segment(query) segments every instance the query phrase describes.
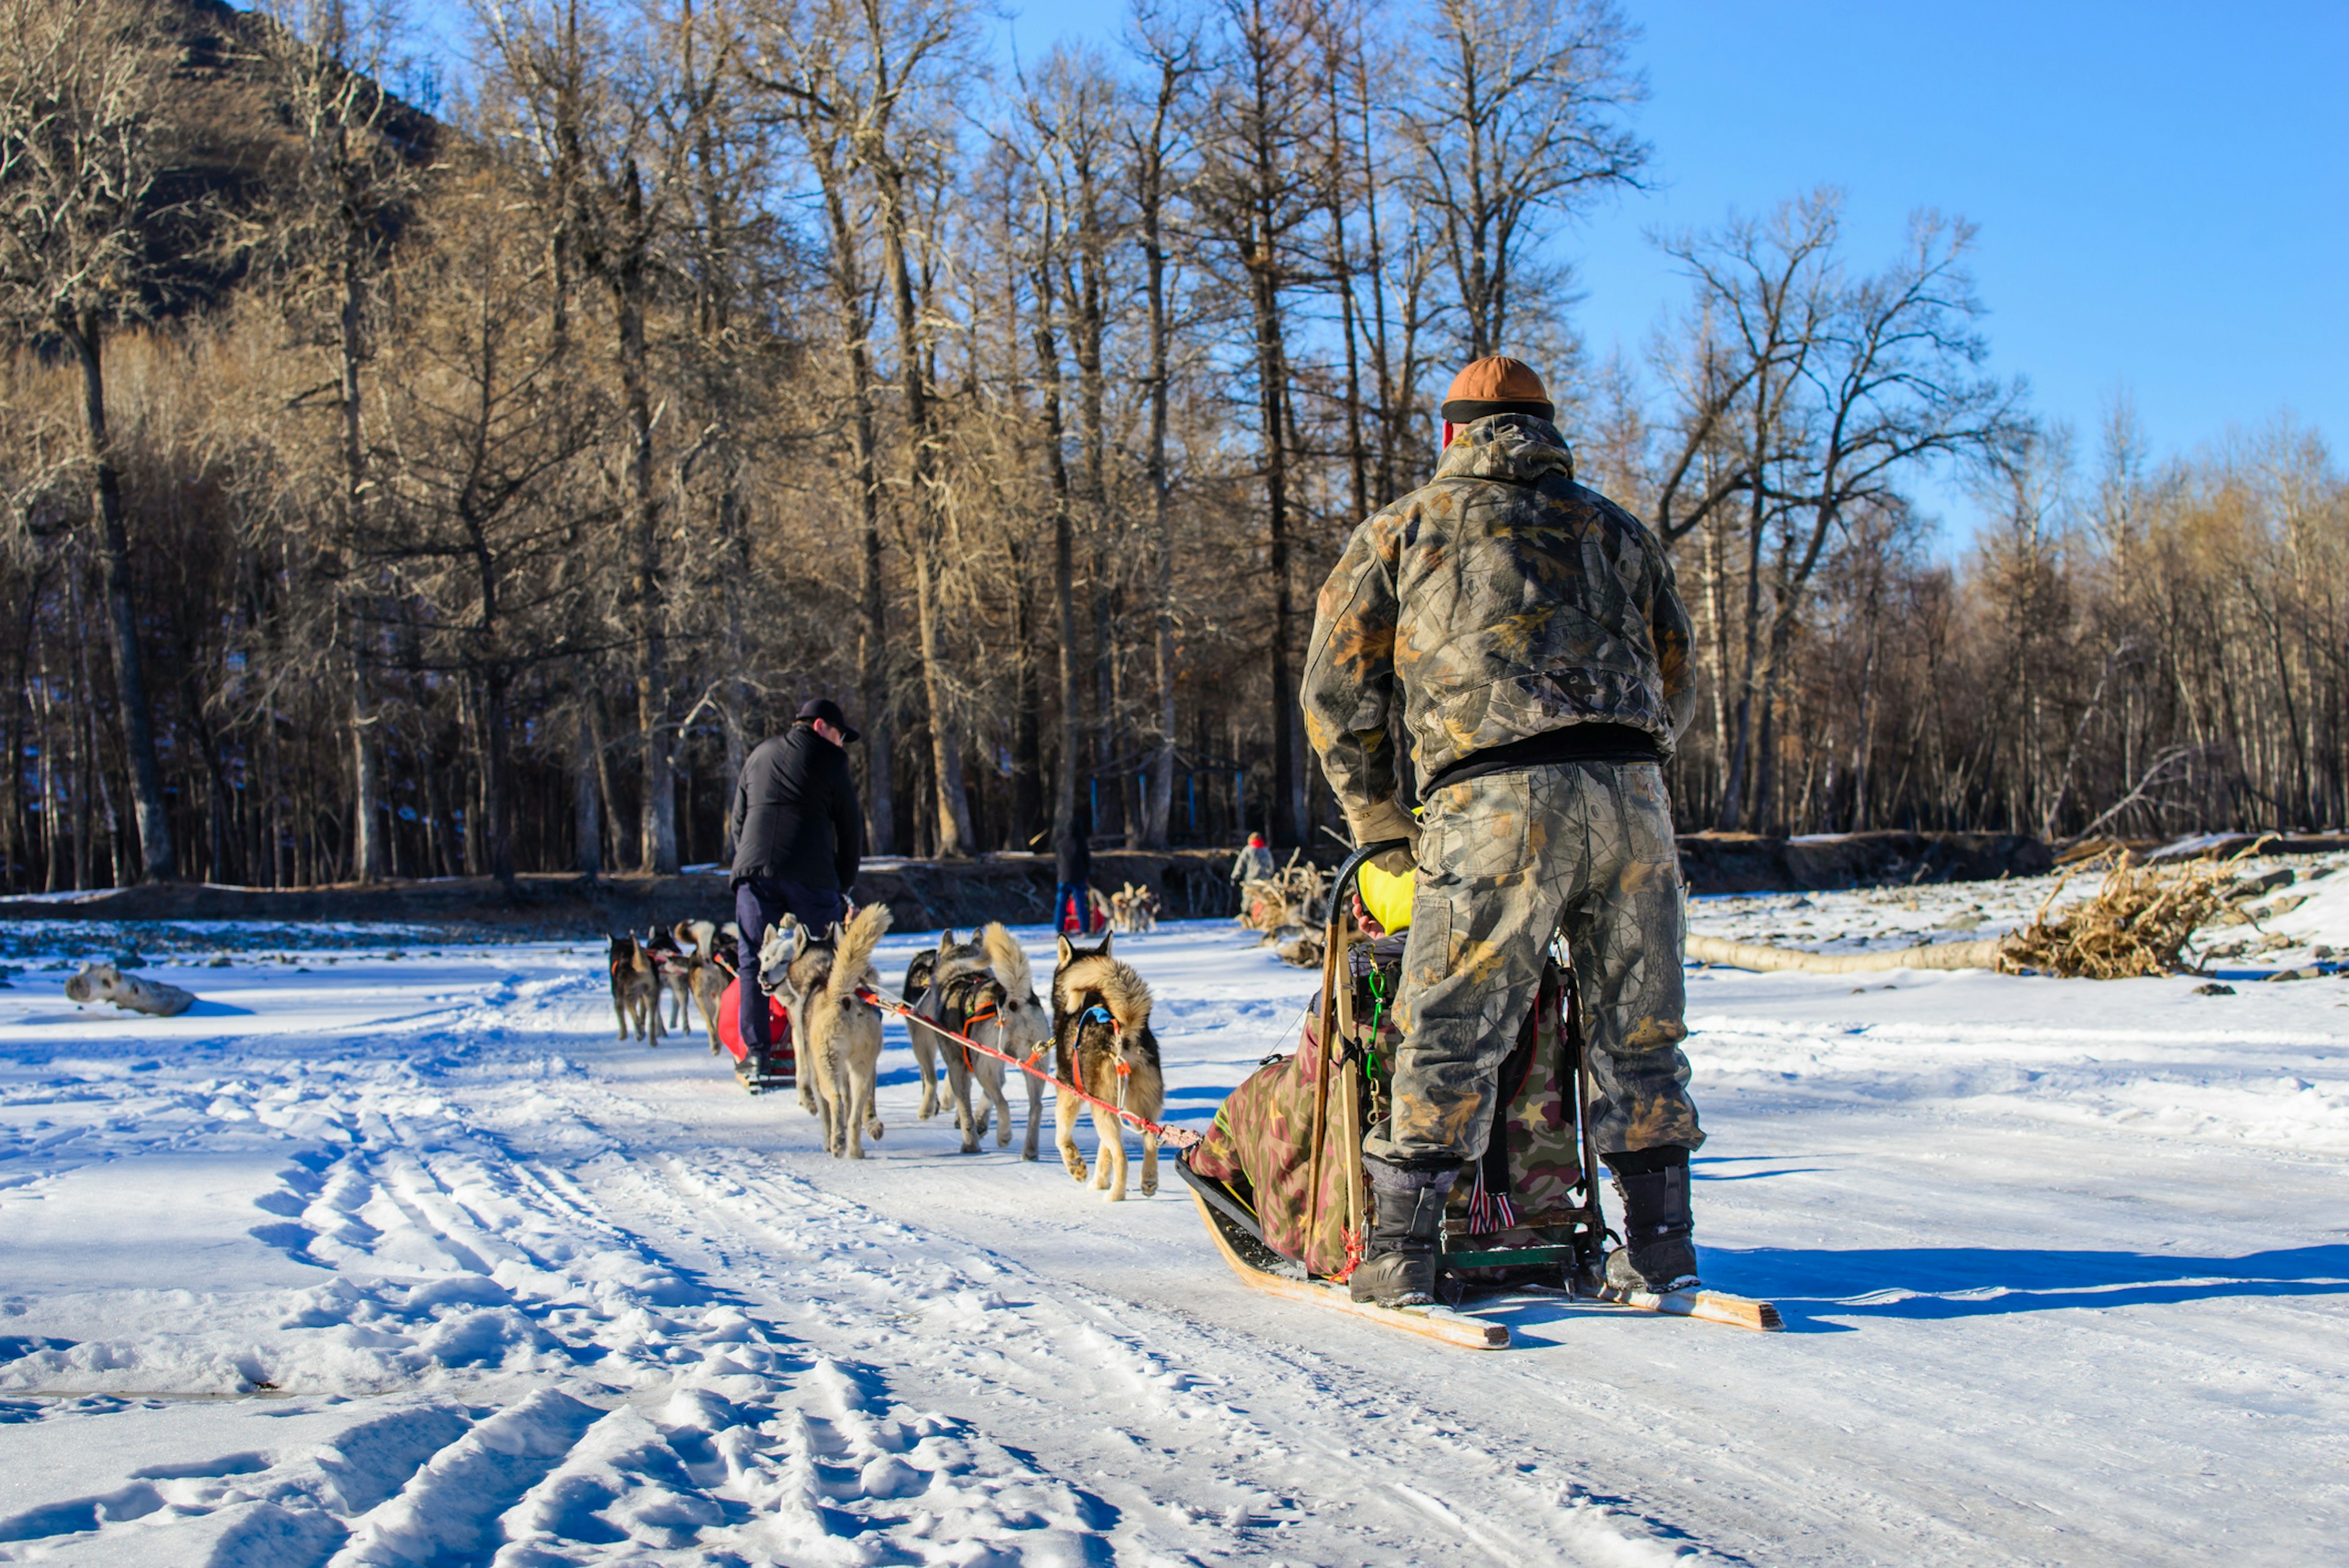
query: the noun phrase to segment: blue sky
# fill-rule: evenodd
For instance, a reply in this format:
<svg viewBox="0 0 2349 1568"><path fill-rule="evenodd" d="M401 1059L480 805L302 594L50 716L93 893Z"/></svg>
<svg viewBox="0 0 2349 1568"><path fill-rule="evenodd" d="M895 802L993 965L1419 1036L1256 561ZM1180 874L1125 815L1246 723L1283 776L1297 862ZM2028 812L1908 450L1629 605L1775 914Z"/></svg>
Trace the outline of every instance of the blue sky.
<svg viewBox="0 0 2349 1568"><path fill-rule="evenodd" d="M2287 411L2339 446L2349 441L2349 0L2294 4L1980 0L1930 5L1889 0L1678 0L1628 7L1644 34L1633 51L1651 90L1635 123L1654 147L1653 190L1619 199L1559 237L1584 294L1576 322L1597 357L1619 343L1635 356L1686 287L1646 239L1651 232L1718 224L1733 207L1757 211L1821 183L1845 189L1849 256L1864 266L1891 256L1910 210L1930 205L1980 225L1976 266L1997 370L2029 377L2038 409L2077 427L2085 457L2114 391L2127 388L2157 449L2184 452ZM1035 0L1008 6L1007 32L1030 59L1063 33L1112 42L1124 17L1123 0ZM1936 484L1924 497L1964 533L1966 502Z"/></svg>
<svg viewBox="0 0 2349 1568"><path fill-rule="evenodd" d="M1647 235L1719 223L1733 207L1754 212L1822 183L1845 189L1849 255L1865 266L1892 256L1912 209L1935 206L1980 225L1976 267L1996 369L2028 377L2038 409L2076 426L2085 459L2115 390L2126 387L2157 450L2185 452L2288 411L2339 446L2349 441L2349 3L2261 4L1980 0L1929 5L1892 0L1680 0L1627 7L1644 34L1633 51L1651 90L1635 122L1655 149L1653 191L1619 199L1559 237L1584 294L1576 320L1596 358L1619 344L1635 356L1687 289ZM1035 0L1012 25L1030 56L1062 29L1109 39L1119 26L1114 5ZM1924 493L1959 535L1970 531L1970 504L1939 482Z"/></svg>

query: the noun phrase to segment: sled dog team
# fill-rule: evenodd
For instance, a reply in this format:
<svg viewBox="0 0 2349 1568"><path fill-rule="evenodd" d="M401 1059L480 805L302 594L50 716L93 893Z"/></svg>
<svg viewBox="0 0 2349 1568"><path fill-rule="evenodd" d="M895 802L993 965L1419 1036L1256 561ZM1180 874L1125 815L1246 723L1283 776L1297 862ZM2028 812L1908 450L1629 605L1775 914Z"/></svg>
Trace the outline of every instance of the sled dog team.
<svg viewBox="0 0 2349 1568"><path fill-rule="evenodd" d="M714 1054L719 1048L719 1000L739 969L738 929L731 921L721 926L708 921L685 921L665 933L652 927L642 939L626 934L610 938L609 963L612 998L621 1040L633 1036L657 1045L665 1033L683 1033L688 1023L688 999L701 1013ZM667 1016L662 999L673 1003L674 1019Z"/></svg>
<svg viewBox="0 0 2349 1568"><path fill-rule="evenodd" d="M918 1119L928 1120L950 1100L965 1152L977 1152L991 1123L999 1148L1011 1140L1005 1075L1019 1070L965 1039L1041 1068L1099 1100L1156 1122L1164 1108L1164 1086L1148 986L1133 966L1112 956L1111 934L1087 948L1061 936L1048 1005L1039 997L1027 954L999 922L960 939L951 927L908 965L903 994L916 1012L907 1027L924 1085ZM823 1121L827 1151L861 1160L864 1137L879 1140L885 1130L874 1103L883 1036L881 1011L859 994L880 987L872 955L891 923L887 905L875 902L819 934L788 914L771 930L757 962L761 986L781 1001L792 1020L801 1104ZM669 932L611 939L611 992L620 1036L658 1043L665 1026L682 1031L688 995L707 1020L715 1052L722 992L739 968L732 927L687 921ZM1056 1145L1071 1175L1122 1201L1129 1181L1123 1124L1113 1112L1062 1093L1057 1096ZM1119 930L1154 929L1156 897L1130 884L1111 901ZM1029 1109L1022 1160L1038 1159L1042 1084L1038 1076L1020 1071ZM1099 1142L1098 1169L1090 1170L1073 1138L1078 1115L1090 1108ZM1157 1188L1157 1139L1144 1134L1140 1191L1147 1197ZM676 1023L664 1026L663 991L675 999Z"/></svg>

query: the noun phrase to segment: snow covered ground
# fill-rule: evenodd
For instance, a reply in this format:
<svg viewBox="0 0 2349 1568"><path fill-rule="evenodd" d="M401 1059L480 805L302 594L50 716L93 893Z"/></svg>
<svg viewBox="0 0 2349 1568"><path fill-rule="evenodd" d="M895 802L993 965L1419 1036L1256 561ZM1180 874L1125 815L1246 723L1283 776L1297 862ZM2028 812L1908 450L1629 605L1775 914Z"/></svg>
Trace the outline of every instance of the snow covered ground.
<svg viewBox="0 0 2349 1568"><path fill-rule="evenodd" d="M1692 1055L1711 1140L1697 1159L1700 1240L1711 1280L1781 1304L1785 1335L1526 1302L1500 1308L1522 1347L1481 1357L1268 1301L1224 1273L1177 1181L1112 1209L1052 1163L959 1154L947 1122L916 1123L914 1066L893 1026L874 1159L831 1161L793 1100L745 1097L693 1032L656 1049L614 1040L598 948L585 944L452 947L417 929L140 928L152 973L205 998L191 1015L156 1023L64 1002L65 959L115 952L124 933L34 923L0 929L16 978L0 995L0 1561L136 1564L1283 1563L2291 1563L2337 1562L2349 1533L2349 979L2251 982L2349 938L2349 878L2300 881L2307 902L2230 938L2296 944L2216 961L2236 994L2198 995L2192 977L2099 985L1972 974L1691 975ZM1120 945L1155 985L1175 1118L1199 1125L1263 1055L1287 1047L1312 983L1227 927L1198 923ZM1824 945L1989 934L2035 908L2044 882L1698 902L1699 930ZM893 977L921 937L885 949Z"/></svg>

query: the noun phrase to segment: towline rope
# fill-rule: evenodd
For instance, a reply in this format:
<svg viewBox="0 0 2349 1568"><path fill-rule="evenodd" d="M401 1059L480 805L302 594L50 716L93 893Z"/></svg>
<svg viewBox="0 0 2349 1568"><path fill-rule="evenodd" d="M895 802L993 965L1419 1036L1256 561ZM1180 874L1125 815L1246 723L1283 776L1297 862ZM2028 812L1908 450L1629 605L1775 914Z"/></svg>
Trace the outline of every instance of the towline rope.
<svg viewBox="0 0 2349 1568"><path fill-rule="evenodd" d="M859 999L953 1039L966 1047L1009 1064L1051 1086L1057 1095L1069 1095L1108 1113L1167 1146L1178 1150L1190 1148L1202 1140L1201 1133L1158 1123L1091 1095L1025 1060L987 1046L920 1016L901 997L877 988L858 988Z"/></svg>

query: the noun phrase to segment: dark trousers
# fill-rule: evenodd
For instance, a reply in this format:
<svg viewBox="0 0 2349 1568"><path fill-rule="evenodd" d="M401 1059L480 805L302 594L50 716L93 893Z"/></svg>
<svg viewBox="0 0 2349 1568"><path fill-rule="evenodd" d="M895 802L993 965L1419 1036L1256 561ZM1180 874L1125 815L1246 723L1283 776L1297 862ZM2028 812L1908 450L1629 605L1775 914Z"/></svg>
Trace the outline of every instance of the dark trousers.
<svg viewBox="0 0 2349 1568"><path fill-rule="evenodd" d="M1057 889L1054 912L1054 925L1057 933L1083 935L1090 926L1090 901L1085 883L1061 882Z"/></svg>
<svg viewBox="0 0 2349 1568"><path fill-rule="evenodd" d="M749 879L736 885L736 922L740 930L740 981L738 990L740 1035L747 1049L764 1053L771 1046L768 996L760 983L760 953L771 930L788 913L818 936L841 918L843 900L839 892L816 889L781 878Z"/></svg>

